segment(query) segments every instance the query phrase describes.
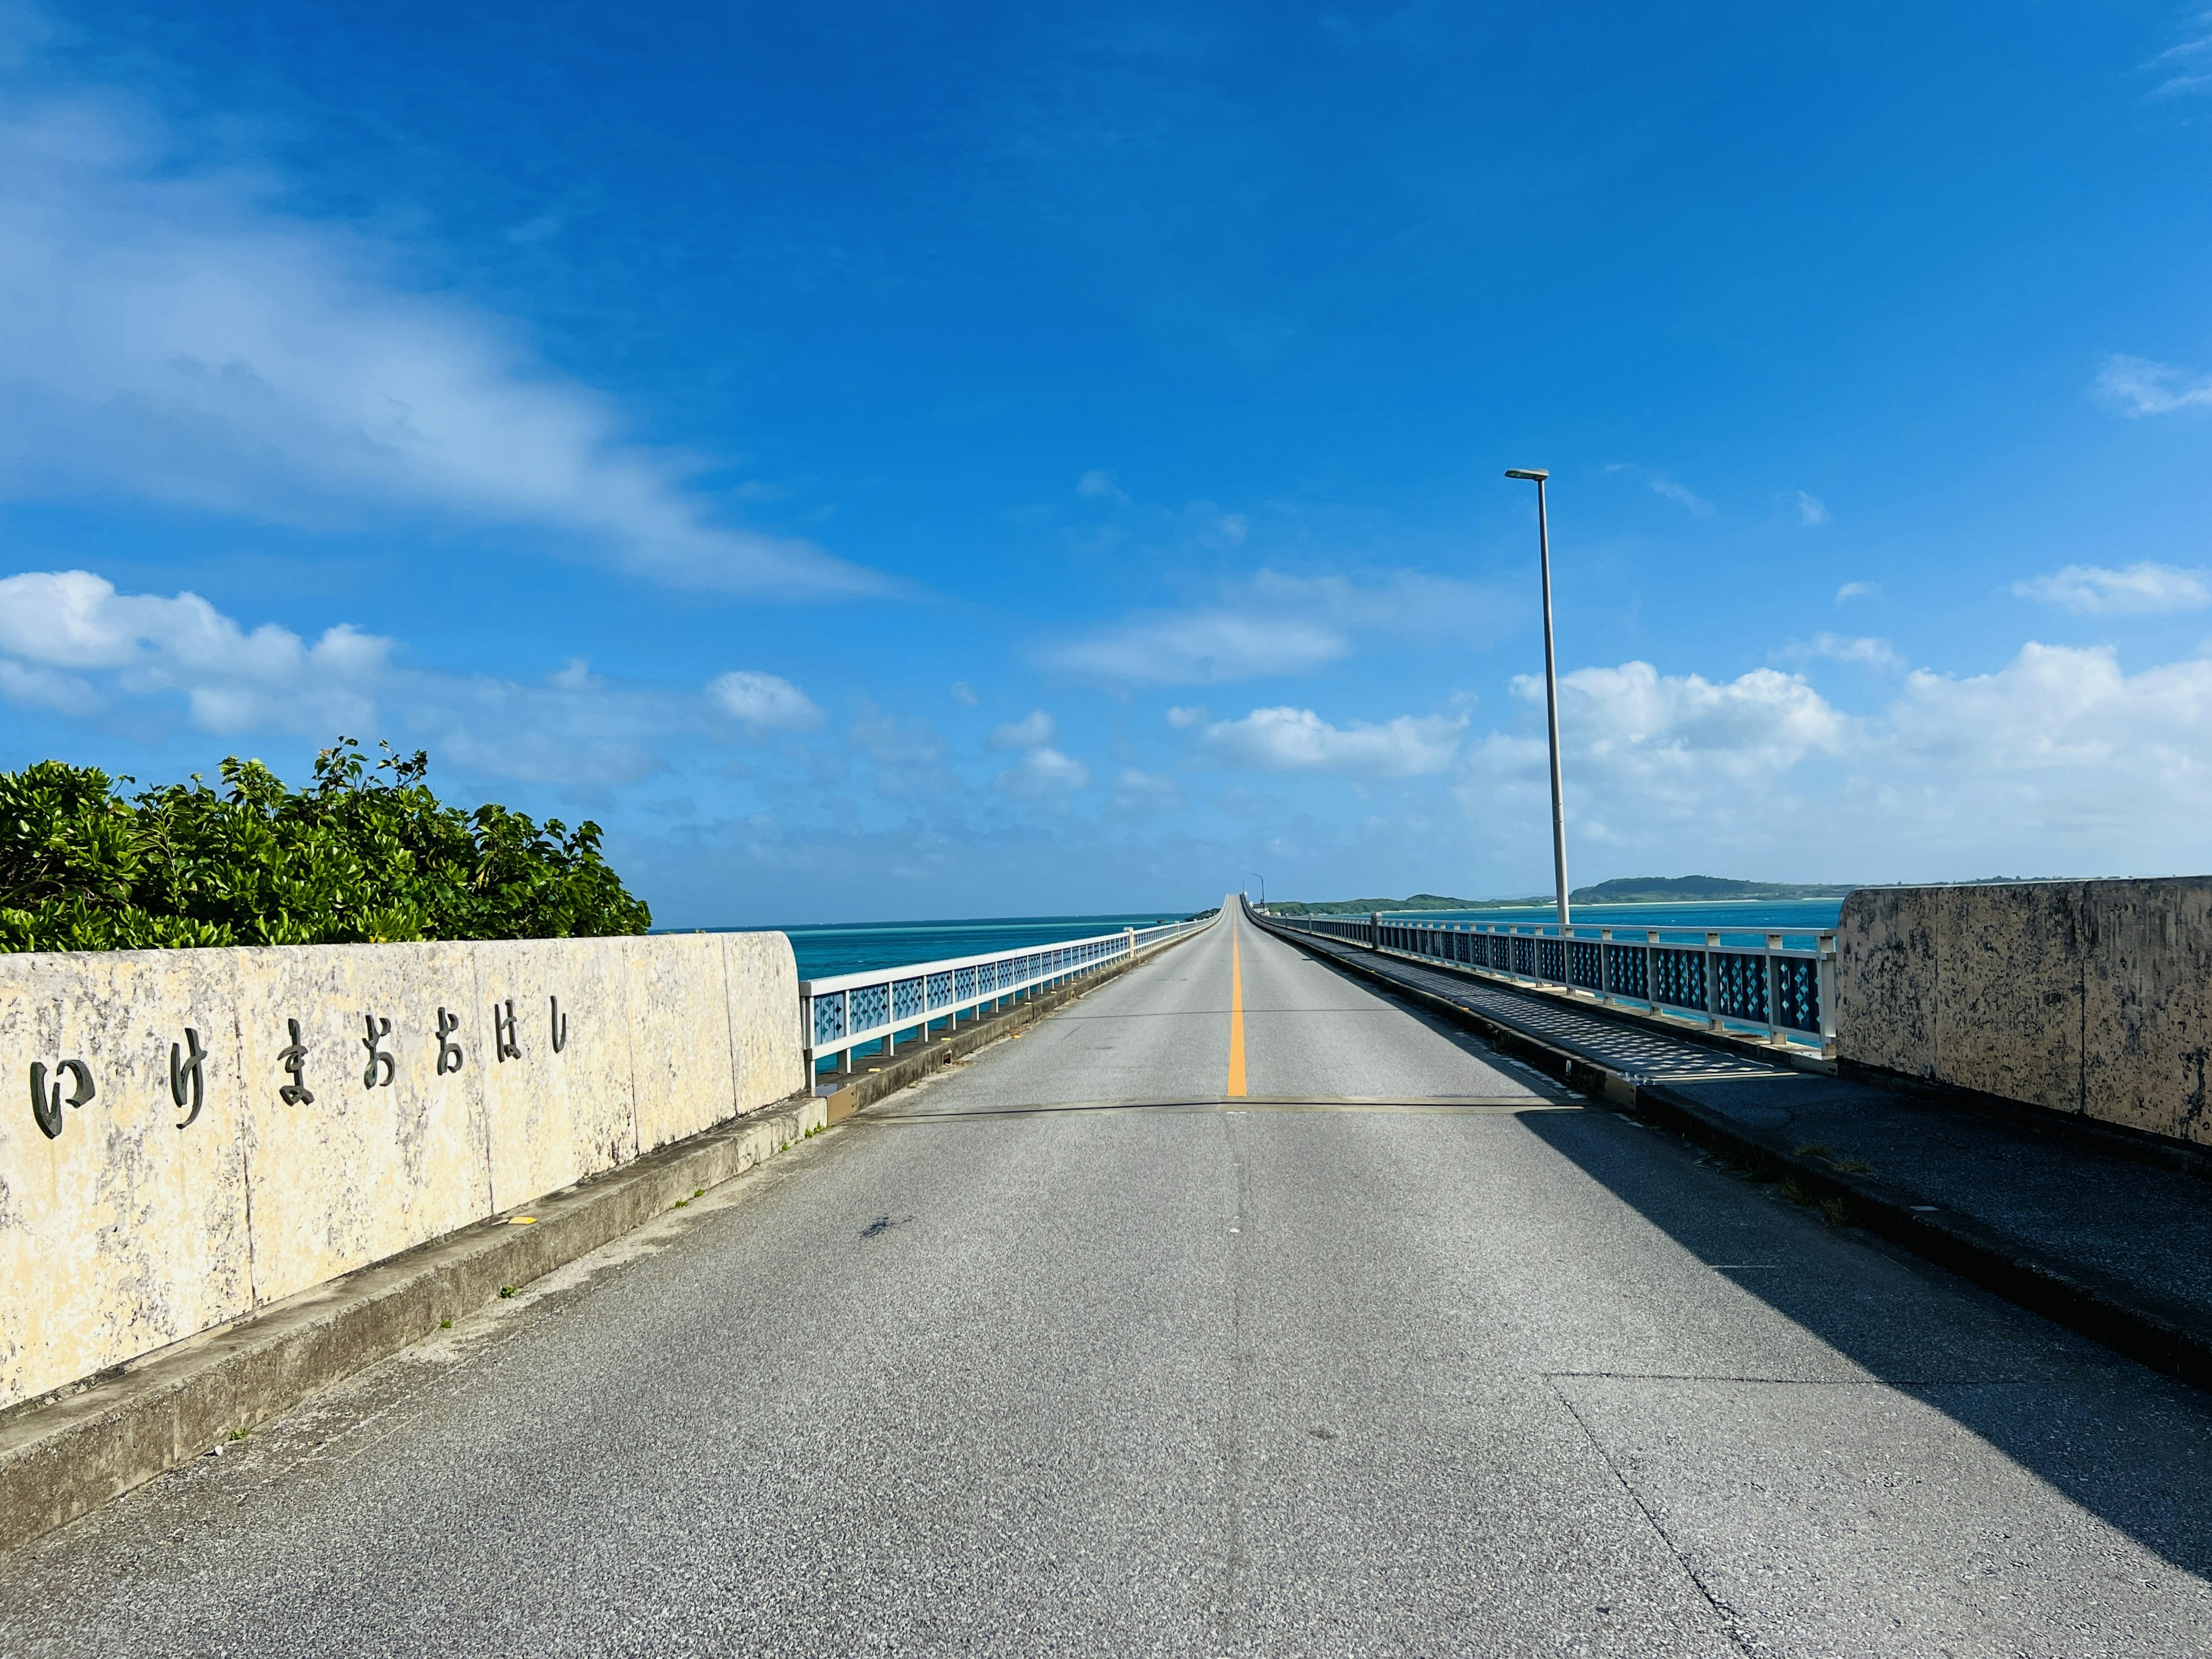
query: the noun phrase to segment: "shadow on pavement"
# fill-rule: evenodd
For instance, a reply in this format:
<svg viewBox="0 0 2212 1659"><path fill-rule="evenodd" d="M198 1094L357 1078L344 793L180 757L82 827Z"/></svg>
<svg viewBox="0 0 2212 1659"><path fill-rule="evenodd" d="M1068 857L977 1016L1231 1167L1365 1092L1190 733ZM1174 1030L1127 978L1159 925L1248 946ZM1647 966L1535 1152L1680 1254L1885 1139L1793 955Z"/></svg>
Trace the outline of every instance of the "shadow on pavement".
<svg viewBox="0 0 2212 1659"><path fill-rule="evenodd" d="M1853 1231L1829 1230L1816 1213L1786 1203L1658 1129L1625 1133L1607 1113L1524 1115L1522 1127L1595 1180L1702 1262L1718 1264L1742 1259L1747 1212L1781 1271L1715 1270L1880 1380L1944 1414L2080 1507L2189 1573L2212 1578L2212 1398L1948 1274ZM1880 1257L1892 1295L1869 1296L1863 1251Z"/></svg>

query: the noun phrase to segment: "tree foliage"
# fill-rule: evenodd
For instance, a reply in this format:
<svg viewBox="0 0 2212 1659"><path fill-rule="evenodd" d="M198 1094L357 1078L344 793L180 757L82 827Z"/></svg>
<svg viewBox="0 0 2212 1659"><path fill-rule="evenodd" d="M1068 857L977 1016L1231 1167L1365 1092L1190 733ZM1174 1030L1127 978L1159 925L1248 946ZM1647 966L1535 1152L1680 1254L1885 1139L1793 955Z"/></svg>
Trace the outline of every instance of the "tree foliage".
<svg viewBox="0 0 2212 1659"><path fill-rule="evenodd" d="M295 793L258 760L224 760L218 789L198 777L125 797L119 787L136 781L50 760L0 776L0 951L31 951L591 936L644 933L651 915L602 859L597 824L544 823L493 804L469 812L441 803L424 782L428 757L386 752L372 765L354 740L344 738L317 757L313 786Z"/></svg>

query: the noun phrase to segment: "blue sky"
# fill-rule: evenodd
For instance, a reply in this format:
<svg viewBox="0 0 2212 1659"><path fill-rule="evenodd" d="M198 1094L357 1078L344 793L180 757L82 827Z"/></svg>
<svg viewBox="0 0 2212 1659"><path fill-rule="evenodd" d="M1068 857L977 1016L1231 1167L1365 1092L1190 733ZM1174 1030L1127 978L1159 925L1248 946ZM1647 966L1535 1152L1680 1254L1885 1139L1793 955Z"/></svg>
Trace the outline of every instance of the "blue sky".
<svg viewBox="0 0 2212 1659"><path fill-rule="evenodd" d="M2203 872L2212 818L2212 14L2189 5L1213 9L485 7L0 4L0 766L57 756L161 781L247 752L295 777L337 732L428 750L445 792L605 824L614 859L668 925L1080 911L1206 902L1260 871L1275 896L1540 892L1549 884L1531 496L1503 468L1550 467L1573 875L1697 872L1811 880Z"/></svg>

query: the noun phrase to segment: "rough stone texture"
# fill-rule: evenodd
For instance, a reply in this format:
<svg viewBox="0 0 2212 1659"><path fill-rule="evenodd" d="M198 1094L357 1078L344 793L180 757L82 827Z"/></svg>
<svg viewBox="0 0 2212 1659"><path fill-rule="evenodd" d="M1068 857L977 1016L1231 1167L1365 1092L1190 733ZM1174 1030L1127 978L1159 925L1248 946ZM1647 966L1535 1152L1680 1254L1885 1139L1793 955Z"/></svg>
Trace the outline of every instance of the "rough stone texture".
<svg viewBox="0 0 2212 1659"><path fill-rule="evenodd" d="M1927 990L1936 983L1936 890L1887 888L1856 890L1848 896L1838 920L1837 987L1839 1046L1849 1042L1853 1059L1903 1075L1932 1079L1936 1071L1936 1030L1933 999Z"/></svg>
<svg viewBox="0 0 2212 1659"><path fill-rule="evenodd" d="M804 1088L793 956L781 935L693 935L640 939L0 956L0 1057L11 1080L0 1101L0 1408L54 1389L599 1173ZM52 1091L59 1061L83 1060L97 1091L50 1140L29 1109L29 1067L42 1063ZM171 1098L170 1049L190 1027L204 1051L201 1113L187 1129ZM501 1057L494 1026L512 1003L514 1055ZM439 1069L441 1008L459 1064ZM295 1019L301 1049L297 1084L283 1063ZM558 997L568 1040L554 1053L551 1000ZM390 1066L372 1060L370 1020Z"/></svg>
<svg viewBox="0 0 2212 1659"><path fill-rule="evenodd" d="M2212 1142L2212 1122L2207 1122L2207 1054L2212 1042L2212 881L2128 881L2087 884L2085 921L2087 941L2083 1027L2087 1039L2083 1090L2090 1114L2130 1127L2202 1142Z"/></svg>
<svg viewBox="0 0 2212 1659"><path fill-rule="evenodd" d="M195 952L190 964L155 951L86 957L0 956L0 1054L6 1055L8 1088L0 1108L0 1406L240 1315L251 1306L246 1187L239 1110L240 1057L233 960L213 952ZM82 1109L64 1107L61 1134L49 1139L30 1111L28 1075L33 1061L52 1071L68 1058L88 1065L97 1092ZM195 1028L203 1051L198 1117L172 1103L170 1044L186 1044L185 1027ZM75 1091L75 1078L58 1079L64 1100Z"/></svg>
<svg viewBox="0 0 2212 1659"><path fill-rule="evenodd" d="M489 1134L492 1207L502 1211L578 1179L629 1163L638 1154L624 951L611 940L523 942L478 951L478 1002L502 1017L512 1004L514 1056L502 1056L495 1044L483 1074ZM555 1006L557 1002L563 1046L555 1051Z"/></svg>
<svg viewBox="0 0 2212 1659"><path fill-rule="evenodd" d="M2179 1139L2212 1143L2206 1111L2205 1064L2212 1037L2212 877L1860 890L1847 899L1838 927L1838 1056L1843 1061Z"/></svg>
<svg viewBox="0 0 2212 1659"><path fill-rule="evenodd" d="M1993 1095L2062 1111L2081 1110L2082 1072L2081 992L2084 943L2080 925L2083 884L2053 883L1947 888L1936 891L1936 1042L1942 1081Z"/></svg>
<svg viewBox="0 0 2212 1659"><path fill-rule="evenodd" d="M247 1146L256 1304L267 1304L452 1231L491 1212L483 1091L490 1020L477 999L472 945L445 943L404 947L315 946L251 950L239 952L240 1006L246 1059ZM295 1018L307 1051L301 1074L314 1100L289 1104L280 1092L290 1081L279 1060ZM368 1085L367 1019L392 1024L380 1046L395 1062ZM459 1048L459 1068L439 1073L438 1011L459 1023L448 1041Z"/></svg>
<svg viewBox="0 0 2212 1659"><path fill-rule="evenodd" d="M727 981L721 936L705 933L617 941L626 957L630 1039L639 1150L646 1152L698 1132L738 1110L732 1062L732 1019L727 1010ZM795 1013L786 1016L790 1042L796 1043Z"/></svg>
<svg viewBox="0 0 2212 1659"><path fill-rule="evenodd" d="M740 1110L787 1097L806 1087L810 1080L802 1049L795 958L787 939L780 933L729 933L721 935L728 991L727 1003L735 1086ZM789 1011L781 1027L771 1018L740 1018L739 1011L780 1009Z"/></svg>

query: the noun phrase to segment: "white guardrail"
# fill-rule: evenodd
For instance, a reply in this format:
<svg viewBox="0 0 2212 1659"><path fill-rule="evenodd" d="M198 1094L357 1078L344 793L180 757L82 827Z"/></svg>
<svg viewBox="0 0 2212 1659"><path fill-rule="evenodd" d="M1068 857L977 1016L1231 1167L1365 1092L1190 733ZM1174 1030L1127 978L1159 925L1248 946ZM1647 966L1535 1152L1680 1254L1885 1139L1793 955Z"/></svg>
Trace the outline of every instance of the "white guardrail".
<svg viewBox="0 0 2212 1659"><path fill-rule="evenodd" d="M879 1041L894 1047L898 1034L914 1027L925 1037L932 1023L970 1013L1133 957L1208 925L1209 917L987 954L878 969L801 981L799 987L801 1037L811 1076L821 1057L836 1056L840 1071L850 1071L854 1050Z"/></svg>
<svg viewBox="0 0 2212 1659"><path fill-rule="evenodd" d="M1511 983L1554 988L1603 1003L1677 1018L1687 1017L1723 1035L1759 1037L1774 1045L1814 1047L1826 1057L1835 1054L1836 946L1833 929L1683 929L1546 924L1424 923L1372 914L1362 918L1267 916L1274 927L1354 942L1376 951L1439 963ZM1764 936L1764 948L1722 945L1724 933ZM1812 949L1784 949L1784 936L1813 939ZM1685 933L1703 933L1700 943L1683 942Z"/></svg>

